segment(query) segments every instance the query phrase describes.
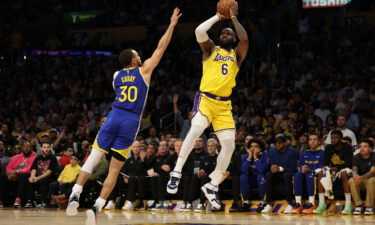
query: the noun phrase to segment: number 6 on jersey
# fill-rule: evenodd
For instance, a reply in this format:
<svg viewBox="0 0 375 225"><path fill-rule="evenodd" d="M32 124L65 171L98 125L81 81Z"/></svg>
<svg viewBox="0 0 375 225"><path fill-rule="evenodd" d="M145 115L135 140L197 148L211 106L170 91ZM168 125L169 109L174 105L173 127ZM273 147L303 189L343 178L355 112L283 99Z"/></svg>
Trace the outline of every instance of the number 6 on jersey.
<svg viewBox="0 0 375 225"><path fill-rule="evenodd" d="M222 73L223 75L227 75L228 71L228 64L224 63L222 66Z"/></svg>

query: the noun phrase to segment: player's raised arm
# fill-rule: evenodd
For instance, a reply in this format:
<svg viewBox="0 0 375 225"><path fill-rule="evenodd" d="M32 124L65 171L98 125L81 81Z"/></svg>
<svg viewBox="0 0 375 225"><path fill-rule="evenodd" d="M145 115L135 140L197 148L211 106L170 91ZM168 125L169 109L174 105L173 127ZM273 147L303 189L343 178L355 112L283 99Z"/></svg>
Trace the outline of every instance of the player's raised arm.
<svg viewBox="0 0 375 225"><path fill-rule="evenodd" d="M156 49L153 53L151 57L145 61L142 67L142 72L145 79L145 80L149 82L151 77L152 72L156 66L157 66L170 42L174 29L177 24L178 20L181 16L180 9L176 8L175 8L171 17L169 26L164 34L161 38Z"/></svg>
<svg viewBox="0 0 375 225"><path fill-rule="evenodd" d="M207 33L208 30L216 23L221 19L226 19L223 17L218 13L216 15L210 18L204 22L202 23L196 28L195 33L197 41L199 44L203 53L203 60L207 59L211 54L215 47L215 46L214 42L210 39Z"/></svg>
<svg viewBox="0 0 375 225"><path fill-rule="evenodd" d="M235 29L235 31L239 40L239 42L235 50L237 58L238 65L240 66L242 62L245 58L249 47L249 43L247 34L245 30L242 25L241 25L237 19L238 9L238 3L235 1L233 1L232 6L231 4L230 11L231 19Z"/></svg>

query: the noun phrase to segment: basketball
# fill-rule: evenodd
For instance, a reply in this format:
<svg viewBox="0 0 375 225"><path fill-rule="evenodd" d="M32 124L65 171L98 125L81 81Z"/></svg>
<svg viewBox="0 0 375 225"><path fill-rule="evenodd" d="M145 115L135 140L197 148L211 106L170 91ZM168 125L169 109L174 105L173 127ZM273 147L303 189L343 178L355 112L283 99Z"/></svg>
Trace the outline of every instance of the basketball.
<svg viewBox="0 0 375 225"><path fill-rule="evenodd" d="M228 18L230 18L230 6L233 0L220 0L217 5L217 12L222 15Z"/></svg>

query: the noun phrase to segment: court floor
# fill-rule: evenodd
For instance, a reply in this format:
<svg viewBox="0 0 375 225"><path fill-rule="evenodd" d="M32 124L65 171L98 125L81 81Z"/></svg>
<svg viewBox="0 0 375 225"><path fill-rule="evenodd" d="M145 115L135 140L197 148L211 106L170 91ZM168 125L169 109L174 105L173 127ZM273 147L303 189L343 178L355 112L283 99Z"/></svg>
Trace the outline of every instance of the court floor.
<svg viewBox="0 0 375 225"><path fill-rule="evenodd" d="M134 212L116 211L104 211L100 213L97 225L113 225L140 224L243 224L266 225L356 225L375 225L375 216L365 216L315 215L291 215L275 214L275 215L236 213L232 214L224 213L206 213L202 214L182 212ZM34 224L43 225L62 224L66 225L75 224L85 224L85 211L80 211L78 215L73 217L67 217L63 211L52 209L17 209L5 208L0 210L0 225L19 225Z"/></svg>

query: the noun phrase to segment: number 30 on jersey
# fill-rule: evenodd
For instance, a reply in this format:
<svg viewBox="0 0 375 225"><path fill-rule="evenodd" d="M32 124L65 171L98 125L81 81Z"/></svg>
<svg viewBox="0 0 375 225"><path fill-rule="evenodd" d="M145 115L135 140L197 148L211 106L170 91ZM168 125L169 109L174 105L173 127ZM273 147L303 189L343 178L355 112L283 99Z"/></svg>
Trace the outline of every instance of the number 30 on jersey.
<svg viewBox="0 0 375 225"><path fill-rule="evenodd" d="M121 86L120 88L122 89L121 94L122 97L118 99L121 102L129 101L130 102L135 102L137 100L138 92L138 88L135 86Z"/></svg>

